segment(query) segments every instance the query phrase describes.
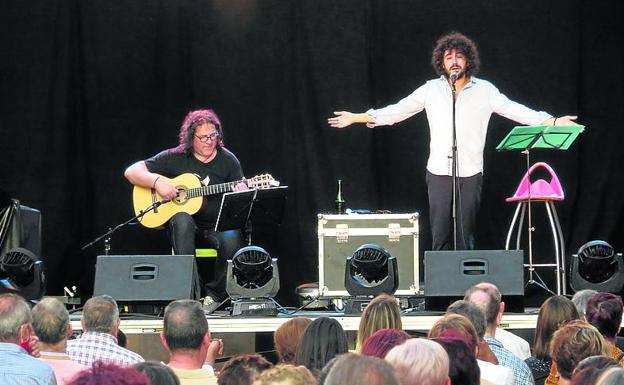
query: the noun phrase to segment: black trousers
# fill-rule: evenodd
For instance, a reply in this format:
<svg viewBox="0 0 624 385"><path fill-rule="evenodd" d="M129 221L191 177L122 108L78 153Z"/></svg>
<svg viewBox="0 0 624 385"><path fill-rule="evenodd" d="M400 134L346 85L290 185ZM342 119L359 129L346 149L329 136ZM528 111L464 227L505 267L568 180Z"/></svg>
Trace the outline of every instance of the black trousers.
<svg viewBox="0 0 624 385"><path fill-rule="evenodd" d="M172 217L169 223L169 232L172 245L175 254L184 255L195 255L196 243L203 247L209 247L217 249L217 256L214 269L214 276L208 281L204 287L204 294L212 296L216 300L224 300L227 296L225 289L226 284L227 260L232 258L235 253L244 245L242 233L240 230L232 230L221 232L216 232L211 229L203 229L198 227L192 216L186 213L178 213Z"/></svg>
<svg viewBox="0 0 624 385"><path fill-rule="evenodd" d="M453 250L452 186L452 176L435 175L427 171L426 176L430 211L429 215L432 238L432 250ZM480 204L482 185L482 173L469 177L458 177L457 220L457 250L474 250L474 236L476 228L476 218Z"/></svg>

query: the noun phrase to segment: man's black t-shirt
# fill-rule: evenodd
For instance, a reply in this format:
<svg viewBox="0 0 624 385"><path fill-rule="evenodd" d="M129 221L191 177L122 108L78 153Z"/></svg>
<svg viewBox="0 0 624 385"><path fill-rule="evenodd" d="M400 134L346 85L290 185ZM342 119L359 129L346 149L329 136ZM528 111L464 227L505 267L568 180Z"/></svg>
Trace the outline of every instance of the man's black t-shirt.
<svg viewBox="0 0 624 385"><path fill-rule="evenodd" d="M157 173L169 178L174 178L185 173L189 173L196 174L206 184L212 185L240 180L244 177L240 163L233 153L222 147L217 149L217 154L214 159L207 163L203 163L196 158L191 154L187 154L181 147L175 147L161 152L145 161L147 168L150 172ZM202 207L199 212L194 215L197 226L204 229L214 228L217 217L221 199L221 195L204 196Z"/></svg>

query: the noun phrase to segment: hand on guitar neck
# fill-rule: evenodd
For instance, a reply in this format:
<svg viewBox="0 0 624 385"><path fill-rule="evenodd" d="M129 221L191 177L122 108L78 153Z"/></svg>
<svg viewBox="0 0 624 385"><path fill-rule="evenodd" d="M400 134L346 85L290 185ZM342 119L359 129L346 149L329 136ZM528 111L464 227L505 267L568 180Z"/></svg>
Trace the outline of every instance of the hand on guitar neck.
<svg viewBox="0 0 624 385"><path fill-rule="evenodd" d="M178 197L179 193L178 188L171 183L169 179L158 177L154 185L154 188L159 195L160 195L162 199L161 203L165 203L174 199ZM234 185L232 189L233 192L245 191L249 189L245 178Z"/></svg>
<svg viewBox="0 0 624 385"><path fill-rule="evenodd" d="M249 189L247 182L245 178L242 179L242 180L237 183L233 186L233 191L236 192L245 191Z"/></svg>

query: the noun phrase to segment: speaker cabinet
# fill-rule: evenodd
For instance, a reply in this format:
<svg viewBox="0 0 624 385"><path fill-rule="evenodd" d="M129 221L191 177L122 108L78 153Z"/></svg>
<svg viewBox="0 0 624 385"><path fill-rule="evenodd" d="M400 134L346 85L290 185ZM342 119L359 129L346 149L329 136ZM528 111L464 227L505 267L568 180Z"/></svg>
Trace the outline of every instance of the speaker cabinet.
<svg viewBox="0 0 624 385"><path fill-rule="evenodd" d="M106 294L112 296L117 301L123 303L166 303L179 299L194 299L198 297L196 291L197 271L194 255L101 255L97 257L94 290L94 296Z"/></svg>
<svg viewBox="0 0 624 385"><path fill-rule="evenodd" d="M458 299L463 298L465 291L470 287L481 282L488 282L497 286L503 296L507 311L518 312L524 312L524 261L522 250L465 250L463 251L426 251L424 256L425 306L428 310L435 310L444 311L449 304Z"/></svg>

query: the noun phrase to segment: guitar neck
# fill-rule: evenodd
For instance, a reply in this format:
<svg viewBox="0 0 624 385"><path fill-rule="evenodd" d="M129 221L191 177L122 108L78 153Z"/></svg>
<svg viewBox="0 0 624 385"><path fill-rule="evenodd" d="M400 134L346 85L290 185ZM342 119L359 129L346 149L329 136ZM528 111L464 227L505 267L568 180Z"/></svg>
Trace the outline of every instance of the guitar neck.
<svg viewBox="0 0 624 385"><path fill-rule="evenodd" d="M214 195L233 191L234 186L241 181L235 181L229 182L219 184L211 185L204 186L187 190L187 194L188 198L192 198L196 197Z"/></svg>

